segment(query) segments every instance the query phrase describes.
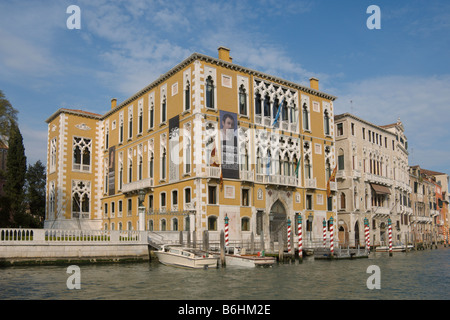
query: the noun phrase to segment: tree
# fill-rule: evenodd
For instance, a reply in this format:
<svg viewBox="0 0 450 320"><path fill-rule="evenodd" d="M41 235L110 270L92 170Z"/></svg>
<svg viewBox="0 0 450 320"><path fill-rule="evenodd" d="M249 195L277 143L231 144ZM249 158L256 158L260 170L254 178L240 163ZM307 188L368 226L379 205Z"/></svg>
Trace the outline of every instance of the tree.
<svg viewBox="0 0 450 320"><path fill-rule="evenodd" d="M45 190L46 182L46 172L45 167L39 159L34 165L29 165L26 175L26 201L28 205L29 212L31 216L30 218L31 225L30 223L29 227L42 227L42 222L45 217L45 204L46 188Z"/></svg>
<svg viewBox="0 0 450 320"><path fill-rule="evenodd" d="M17 123L17 116L18 112L5 97L5 96L1 90L0 91L0 137L8 137L10 132L10 128L12 123Z"/></svg>
<svg viewBox="0 0 450 320"><path fill-rule="evenodd" d="M23 143L23 139L19 128L15 122L11 123L9 138L9 146L6 165L6 183L4 188L5 194L9 201L9 206L10 214L13 218L16 224L21 225L20 220L25 212L24 201L24 189L26 173L27 168L26 163L25 149Z"/></svg>

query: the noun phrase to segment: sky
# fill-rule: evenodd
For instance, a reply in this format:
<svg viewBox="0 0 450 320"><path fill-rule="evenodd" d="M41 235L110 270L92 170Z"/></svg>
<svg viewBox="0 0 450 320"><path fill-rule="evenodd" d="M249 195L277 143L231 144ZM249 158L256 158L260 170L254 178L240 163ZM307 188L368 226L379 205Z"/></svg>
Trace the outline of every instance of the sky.
<svg viewBox="0 0 450 320"><path fill-rule="evenodd" d="M217 47L222 46L230 48L234 63L307 86L311 77L319 78L321 91L337 96L335 114L349 112L379 126L402 120L409 145L409 164L450 174L450 140L448 136L450 109L450 1L384 0L297 0L230 0L224 1L190 0L150 1L62 0L22 1L0 0L0 89L19 112L19 124L24 140L28 165L40 160L46 164L47 134L46 119L60 108L80 109L101 114L110 110L110 100L115 97L120 103L152 82L161 75L195 52L217 57ZM73 12L66 9L73 4L80 8L80 29L69 29L66 22L72 18ZM373 19L373 11L366 12L371 4L380 8L380 29L369 29L366 22Z"/></svg>

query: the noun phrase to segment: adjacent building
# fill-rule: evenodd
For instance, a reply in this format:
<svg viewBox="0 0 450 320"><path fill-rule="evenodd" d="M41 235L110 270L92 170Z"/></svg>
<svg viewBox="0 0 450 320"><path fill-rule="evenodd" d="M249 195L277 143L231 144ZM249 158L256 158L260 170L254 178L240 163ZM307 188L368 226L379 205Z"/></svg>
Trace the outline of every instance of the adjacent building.
<svg viewBox="0 0 450 320"><path fill-rule="evenodd" d="M305 242L322 239L322 224L336 219L337 203L335 182L330 183L331 192L327 192L327 185L336 163L334 112L333 101L337 98L319 90L319 80L311 78L309 87L301 85L232 63L229 49L220 46L218 58L195 53L131 97L120 103L112 98L110 111L102 115L80 110L60 109L48 118L47 189L45 228L124 230L176 231L183 230L194 232L198 240L204 230L208 230L212 239L217 239L228 218L230 241L262 237L267 248L274 248L282 240L286 243L286 224L290 221L296 234L298 217L302 217ZM384 129L380 129L390 141L396 138Z"/></svg>
<svg viewBox="0 0 450 320"><path fill-rule="evenodd" d="M365 245L365 224L369 223L371 245L375 246L386 244L388 240L388 219L391 219L394 242L398 242L407 237L408 232L407 221L412 212L409 199L411 191L409 184L409 174L407 142L403 126L400 120L393 124L382 126L375 125L350 113L335 115L337 170L336 175L338 191L337 196L338 221L337 225L340 244L344 246L356 247Z"/></svg>

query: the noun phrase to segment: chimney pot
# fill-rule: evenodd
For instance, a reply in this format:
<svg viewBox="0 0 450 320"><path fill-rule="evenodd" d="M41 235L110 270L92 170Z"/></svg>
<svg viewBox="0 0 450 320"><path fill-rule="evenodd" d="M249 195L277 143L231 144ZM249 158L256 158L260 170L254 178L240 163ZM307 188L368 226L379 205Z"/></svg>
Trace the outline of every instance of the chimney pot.
<svg viewBox="0 0 450 320"><path fill-rule="evenodd" d="M230 57L230 49L222 46L221 45L218 49L218 58L220 59L231 63L232 61L232 57Z"/></svg>
<svg viewBox="0 0 450 320"><path fill-rule="evenodd" d="M116 107L117 103L117 99L116 98L112 98L114 99L111 99L111 109L114 109Z"/></svg>
<svg viewBox="0 0 450 320"><path fill-rule="evenodd" d="M310 86L312 89L319 90L319 79L312 77L310 79Z"/></svg>

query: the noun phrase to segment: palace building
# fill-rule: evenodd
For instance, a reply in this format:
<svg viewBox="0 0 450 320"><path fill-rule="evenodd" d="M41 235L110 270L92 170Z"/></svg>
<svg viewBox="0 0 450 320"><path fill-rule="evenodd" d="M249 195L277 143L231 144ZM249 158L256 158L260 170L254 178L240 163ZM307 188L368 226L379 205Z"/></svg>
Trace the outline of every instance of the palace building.
<svg viewBox="0 0 450 320"><path fill-rule="evenodd" d="M336 138L336 151L338 166L336 176L338 187L338 220L337 225L340 244L345 247L365 247L365 223L369 224L370 242L372 246L386 245L388 241L388 219L391 219L394 243L411 239L410 218L413 213L410 200L411 191L408 160L408 147L403 125L400 120L390 125L380 126L371 123L352 114L346 113L335 116Z"/></svg>
<svg viewBox="0 0 450 320"><path fill-rule="evenodd" d="M286 239L286 224L289 219L296 234L298 218L301 214L305 241L322 239L322 226L324 219L329 225L331 216L336 221L336 181L328 183L335 167L334 114L333 101L337 98L319 90L319 81L312 77L307 87L232 63L229 49L219 46L217 59L196 52L134 95L119 103L112 98L110 111L102 115L81 110L59 109L47 119L48 130L46 214L45 228L170 231L192 231L199 240L202 232L208 229L211 239L218 239L227 217L229 224L229 241L248 239L252 236L262 237L267 247ZM326 192L329 184L332 192Z"/></svg>

